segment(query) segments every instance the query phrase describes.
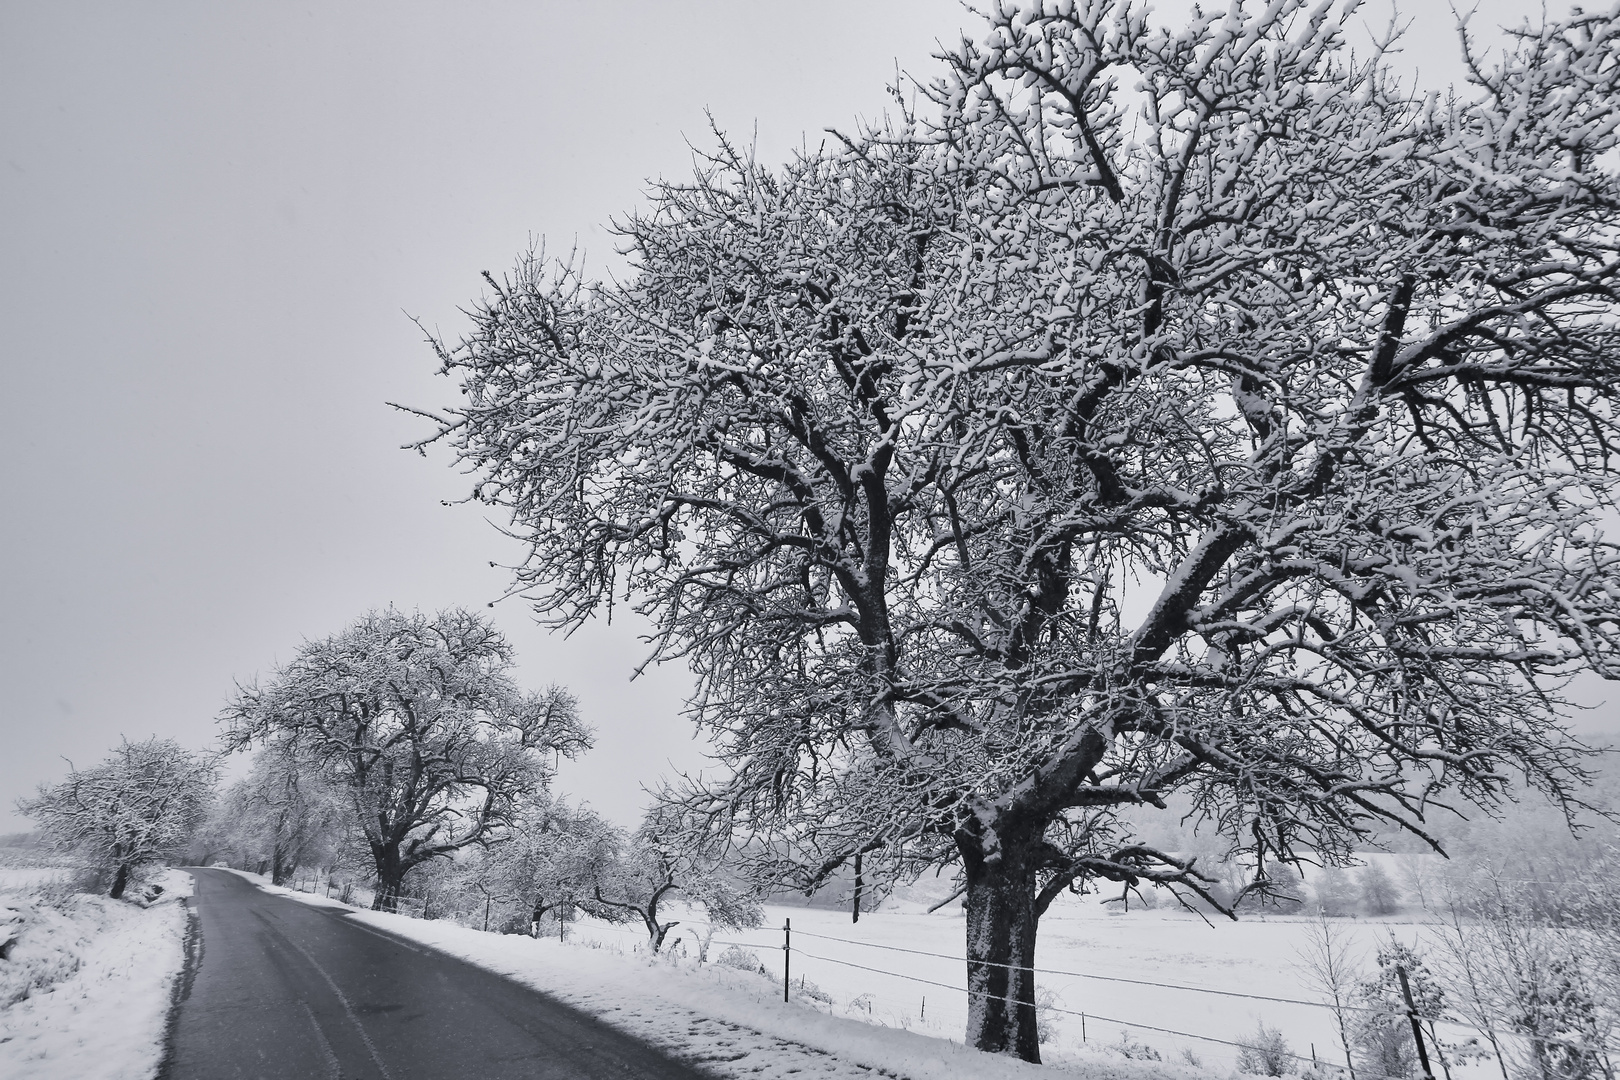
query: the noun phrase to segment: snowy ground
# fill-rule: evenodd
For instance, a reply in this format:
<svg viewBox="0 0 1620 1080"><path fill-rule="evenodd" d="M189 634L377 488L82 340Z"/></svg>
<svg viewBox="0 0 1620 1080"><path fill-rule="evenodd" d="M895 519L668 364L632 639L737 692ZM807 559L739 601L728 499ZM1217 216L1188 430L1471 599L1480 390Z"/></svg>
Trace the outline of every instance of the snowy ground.
<svg viewBox="0 0 1620 1080"><path fill-rule="evenodd" d="M66 882L76 873L76 868L63 866L45 865L15 866L11 865L0 865L0 895L30 892L45 886Z"/></svg>
<svg viewBox="0 0 1620 1080"><path fill-rule="evenodd" d="M1288 1004L1263 998L1322 1001L1299 959L1315 920L1302 916L1248 915L1236 923L1167 907L1123 913L1092 898L1063 898L1041 919L1036 965L1038 990L1052 1007L1041 1017L1050 1034L1042 1055L1049 1060L1079 1059L1097 1051L1155 1053L1165 1062L1196 1063L1208 1075L1234 1072L1238 1050L1229 1043L1248 1041L1260 1024L1281 1030L1296 1058L1295 1071L1308 1067L1313 1053L1327 1064L1343 1062L1332 1011L1309 1004ZM831 996L838 1011L865 1016L877 1024L960 1041L966 1022L964 927L959 903L927 915L925 902L894 902L853 922L848 911L768 905L763 929L716 934L708 955L715 960L727 942L741 941L780 977L784 921L792 920L792 983L803 978ZM1417 915L1333 920L1370 967L1376 946L1392 935L1411 945L1423 933ZM582 919L573 939L632 950L645 935ZM1454 1080L1470 1080L1469 1070L1453 1070ZM696 928L685 939L693 952Z"/></svg>
<svg viewBox="0 0 1620 1080"><path fill-rule="evenodd" d="M165 889L160 899L148 906L83 894L47 895L37 874L25 881L12 873L0 886L0 938L15 937L0 965L0 1076L15 1080L150 1080L160 1066L173 982L181 970L187 913L179 898L190 895L191 877L168 869L151 879Z"/></svg>

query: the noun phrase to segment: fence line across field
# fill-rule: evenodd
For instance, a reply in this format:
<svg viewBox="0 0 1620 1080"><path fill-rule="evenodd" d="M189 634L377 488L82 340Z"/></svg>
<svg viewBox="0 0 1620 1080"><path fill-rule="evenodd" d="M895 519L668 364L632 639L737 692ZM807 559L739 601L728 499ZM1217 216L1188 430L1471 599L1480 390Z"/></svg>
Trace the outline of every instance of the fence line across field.
<svg viewBox="0 0 1620 1080"><path fill-rule="evenodd" d="M1399 1018L1410 1016L1427 1023L1451 1025L1489 1036L1484 1029L1466 1021L1401 1010L1261 995L1210 988L1036 967L980 961L983 966L1102 981L1325 1009L1336 1012L1355 1012ZM951 955L813 933L800 929L798 935L842 944L931 957L966 964L966 958ZM1554 1035L1536 1035L1514 1032L1510 1037L1544 1042L1592 1052L1615 1053L1617 1049L1606 1044L1593 1044ZM971 990L891 971L813 955L796 950L806 957L973 994ZM1242 1047L1244 1045L1210 1037L1178 1032L1187 1037ZM775 948L769 945L714 941L713 944L734 944L748 948ZM1169 1030L1115 1020L1110 1022L1152 1030ZM1055 1011L1083 1015L1050 1005Z"/></svg>
<svg viewBox="0 0 1620 1080"><path fill-rule="evenodd" d="M1236 998L1347 1012L1356 1012L1402 1018L1410 1015L1426 1023L1443 1024L1489 1035L1484 1029L1465 1021L1397 1010L1264 995L1090 973L981 961L982 966ZM1047 1005L1042 1009L1129 1028L1149 1031L1260 1052L1263 1048L1230 1040L1112 1018L1093 1013ZM984 998L1000 998L960 986L894 971L817 955L796 948L791 951L808 960L839 965ZM800 936L847 945L947 960L966 965L965 957L819 934L801 929L795 932ZM1553 1035L1535 1035L1513 1032L1509 1037L1559 1045L1579 1050L1611 1054L1618 1050L1605 1044L1596 1045ZM710 937L707 946L733 946L746 949L780 949L784 946ZM642 931L599 925L591 929L642 939L649 937ZM1295 1060L1317 1062L1315 1058L1283 1051L1264 1051L1280 1053ZM1400 1080L1359 1070L1358 1074L1377 1080ZM1329 1062L1319 1062L1322 1066L1343 1069Z"/></svg>
<svg viewBox="0 0 1620 1080"><path fill-rule="evenodd" d="M1124 1027L1150 1031L1263 1053L1272 1053L1317 1066L1324 1064L1336 1069L1341 1067L1328 1063L1322 1063L1313 1057L1276 1049L1269 1049L1235 1041L1162 1027L1120 1020L1095 1013L1044 1004L1041 1009ZM840 965L908 980L926 985L943 988L986 999L1005 1000L1002 995L996 995L900 973L807 953L802 950L796 950L802 958ZM1397 1077L1362 1070L1359 1074L1374 1080L1405 1080Z"/></svg>
<svg viewBox="0 0 1620 1080"><path fill-rule="evenodd" d="M1371 1013L1383 1013L1388 1011L1372 1007L1347 1005L1335 1006L1329 1003L1223 990L1213 988L1175 984L1113 976L985 961L973 961L983 966L1037 973L1169 989L1286 1004ZM968 963L966 958L927 951L816 934L806 931L798 931L803 936L846 944Z"/></svg>
<svg viewBox="0 0 1620 1080"><path fill-rule="evenodd" d="M1109 981L1328 1009L1364 1012L1400 1019L1410 1016L1425 1022L1446 1024L1485 1034L1485 1030L1465 1021L1394 1010L1255 995L1206 988L1000 964L990 966ZM1259 1052L1275 1052L1302 1062L1309 1061L1319 1066L1342 1070L1342 1066L1291 1052L1272 1050L1221 1038L1117 1019L1090 1012L1047 1005L1043 1009L1124 1027L1160 1033ZM970 997L996 998L1000 996L903 973L809 953L801 949L793 949L803 959L843 966L962 993ZM951 960L966 963L961 957L828 936L800 930L800 936ZM1550 1043L1587 1051L1613 1053L1615 1049L1604 1045L1594 1045L1553 1035L1531 1035L1514 1032L1509 1037ZM774 949L782 947L762 943L713 938L708 944L752 949ZM1358 1070L1358 1074L1377 1080L1402 1080L1398 1078Z"/></svg>

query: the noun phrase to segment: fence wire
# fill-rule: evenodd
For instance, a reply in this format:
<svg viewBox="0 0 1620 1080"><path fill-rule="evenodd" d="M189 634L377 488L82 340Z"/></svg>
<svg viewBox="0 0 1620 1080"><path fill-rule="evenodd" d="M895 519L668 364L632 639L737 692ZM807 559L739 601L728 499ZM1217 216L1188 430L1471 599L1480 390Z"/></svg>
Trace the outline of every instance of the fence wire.
<svg viewBox="0 0 1620 1080"><path fill-rule="evenodd" d="M976 960L981 966L1195 993L1321 1009L1383 1016L1399 1022L1411 1016L1429 1024L1443 1024L1490 1036L1486 1030L1466 1021L1384 1008L1332 1003L1082 972ZM1230 1040L1104 1016L1091 1012L1043 1004L1040 1009L1129 1028L1196 1040L1259 1053L1274 1053L1302 1062L1343 1071L1345 1067L1311 1057ZM805 959L861 970L986 999L1006 1000L1004 997L896 971L818 955L793 947L790 952ZM960 956L826 935L797 928L793 935L846 945L946 960L965 965L970 961ZM1508 1037L1568 1047L1577 1050L1608 1055L1618 1051L1604 1043L1596 1045L1553 1035L1538 1035L1513 1032ZM778 950L781 945L709 937L705 946L732 946L745 949ZM608 925L595 925L591 929L647 940L647 932ZM1356 1074L1374 1080L1405 1080L1359 1069Z"/></svg>
<svg viewBox="0 0 1620 1080"><path fill-rule="evenodd" d="M1410 1016L1424 1022L1462 1028L1488 1037L1492 1034L1472 1023L1456 1019L1375 1007L1313 1001L1122 977L983 961L974 961L983 966L1034 973L1110 982L1323 1009L1383 1016L1398 1021ZM797 935L856 947L877 949L948 960L966 965L970 962L965 957L819 934L799 929ZM948 989L974 996L991 996L960 987L884 969L818 956L793 949L805 957ZM1511 1032L1509 1037L1562 1046L1577 1050L1607 1055L1617 1052L1614 1047L1556 1036ZM1212 1037L1118 1020L1107 1020L1112 1023L1259 1051L1257 1047ZM1051 1006L1042 1006L1057 1012L1105 1019L1093 1013L1082 1013ZM774 948L770 945L715 941L714 944L732 944L747 948ZM1287 1055L1302 1061L1312 1059L1297 1055Z"/></svg>

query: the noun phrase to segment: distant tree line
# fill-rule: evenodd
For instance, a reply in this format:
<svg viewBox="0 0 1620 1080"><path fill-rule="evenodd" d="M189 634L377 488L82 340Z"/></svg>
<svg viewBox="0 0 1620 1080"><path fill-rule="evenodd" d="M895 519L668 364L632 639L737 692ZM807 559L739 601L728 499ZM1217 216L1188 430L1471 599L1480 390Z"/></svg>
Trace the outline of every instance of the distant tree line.
<svg viewBox="0 0 1620 1080"><path fill-rule="evenodd" d="M307 643L264 681L243 685L222 716L228 748L255 752L249 775L227 787L192 844L198 861L221 859L285 882L301 868L364 875L375 880L373 907L393 911L405 895L423 901L424 909L487 928L528 932L553 919L565 925L580 912L642 928L656 952L680 921L669 913L675 901L702 907L711 925L748 925L759 918L757 904L721 872L724 849L693 842L694 832L663 808L631 832L551 792L551 755L575 756L591 744L574 698L559 686L528 694L511 681L511 647L484 618L456 609L428 616L387 611L367 615L336 635Z"/></svg>
<svg viewBox="0 0 1620 1080"><path fill-rule="evenodd" d="M530 802L507 841L427 868L408 887L433 917L453 917L467 925L499 932L562 936L581 913L645 933L647 949L655 954L665 948L674 933L698 912L696 948L702 956L714 930L757 926L763 914L755 896L729 873L723 851L695 849L655 811L635 830L620 829L585 807L571 807L563 800L543 796Z"/></svg>

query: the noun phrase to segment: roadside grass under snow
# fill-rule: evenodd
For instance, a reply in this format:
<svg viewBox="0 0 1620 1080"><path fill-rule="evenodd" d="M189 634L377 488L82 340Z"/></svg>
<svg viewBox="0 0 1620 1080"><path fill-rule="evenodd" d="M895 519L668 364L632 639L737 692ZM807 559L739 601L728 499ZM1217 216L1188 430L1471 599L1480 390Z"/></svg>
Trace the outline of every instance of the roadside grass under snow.
<svg viewBox="0 0 1620 1080"><path fill-rule="evenodd" d="M182 969L187 912L180 899L191 894L191 877L179 871L163 870L148 882L163 887L159 899L147 905L68 891L65 875L28 867L28 873L9 873L0 883L0 940L12 940L0 962L0 1075L12 1080L150 1080L160 1067L174 979Z"/></svg>

